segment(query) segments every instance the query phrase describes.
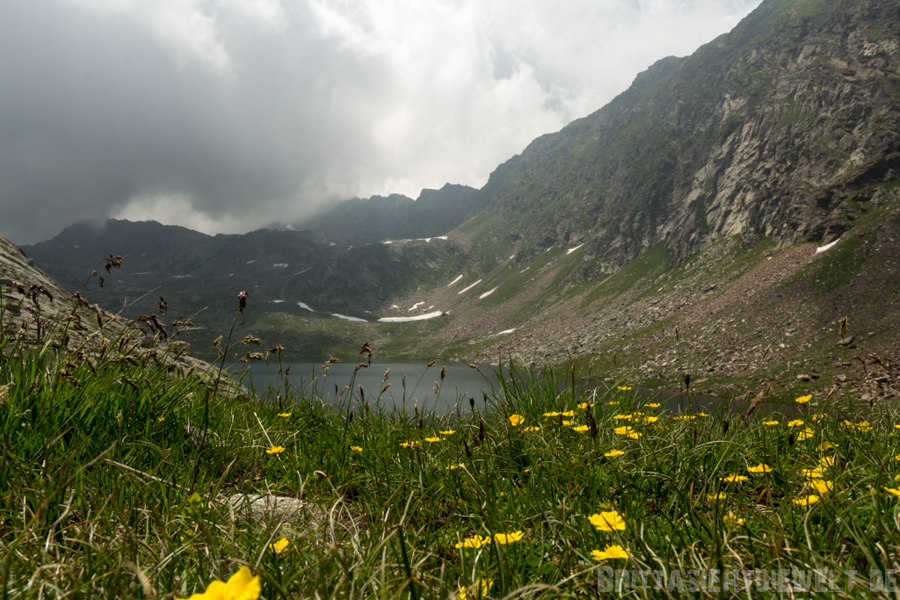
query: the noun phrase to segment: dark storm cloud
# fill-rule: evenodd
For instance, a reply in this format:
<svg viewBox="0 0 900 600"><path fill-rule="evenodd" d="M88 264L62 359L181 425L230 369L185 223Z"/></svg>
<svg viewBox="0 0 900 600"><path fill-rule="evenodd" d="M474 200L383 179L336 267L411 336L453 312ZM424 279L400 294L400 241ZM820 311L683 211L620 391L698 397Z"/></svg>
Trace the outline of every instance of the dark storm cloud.
<svg viewBox="0 0 900 600"><path fill-rule="evenodd" d="M151 218L207 231L244 231L276 221L292 221L330 198L396 192L416 196L421 189L451 182L480 186L496 165L523 149L531 139L595 110L627 86L636 73L666 54L685 54L736 23L759 0L722 0L697 6L666 0L578 0L557 6L535 0L494 0L480 2L359 0L3 0L0 13L0 233L21 244L44 240L79 218Z"/></svg>

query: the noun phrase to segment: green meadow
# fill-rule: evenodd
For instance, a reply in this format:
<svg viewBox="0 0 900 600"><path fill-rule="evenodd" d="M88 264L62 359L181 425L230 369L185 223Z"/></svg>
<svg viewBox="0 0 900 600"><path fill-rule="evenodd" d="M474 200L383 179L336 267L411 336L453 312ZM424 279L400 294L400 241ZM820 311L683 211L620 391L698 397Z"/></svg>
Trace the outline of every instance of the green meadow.
<svg viewBox="0 0 900 600"><path fill-rule="evenodd" d="M900 415L886 407L855 408L854 399L842 394L792 399L802 416L685 412L672 415L641 401L625 380L592 390L568 371L535 371L504 364L504 379L487 396L487 408L475 410L462 398L455 414L391 413L375 389L363 394L348 381L338 406L325 406L317 397L286 383L261 395L234 395L234 382L219 382L215 368L206 374L170 372L163 342L149 354L113 338L99 348L65 350L51 341L66 330L61 323L39 344L9 331L0 340L0 598L9 598L347 598L797 597L810 591L820 597L896 597L900 541ZM218 344L219 367L252 349L225 334ZM253 511L250 505L262 497L292 509Z"/></svg>

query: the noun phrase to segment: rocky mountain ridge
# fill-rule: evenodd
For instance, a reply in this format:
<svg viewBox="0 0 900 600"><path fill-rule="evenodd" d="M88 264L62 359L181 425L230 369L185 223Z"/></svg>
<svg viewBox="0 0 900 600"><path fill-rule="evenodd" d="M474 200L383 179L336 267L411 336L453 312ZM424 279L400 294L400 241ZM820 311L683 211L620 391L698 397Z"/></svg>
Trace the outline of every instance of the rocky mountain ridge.
<svg viewBox="0 0 900 600"><path fill-rule="evenodd" d="M309 230L329 240L343 245L356 246L388 240L427 238L445 234L482 209L488 197L484 192L467 186L448 183L439 190L424 189L415 201L403 195L394 194L387 197L375 196L365 199L351 199L337 203L320 213L292 224L293 229Z"/></svg>
<svg viewBox="0 0 900 600"><path fill-rule="evenodd" d="M879 1L819 3L790 0L767 0L732 31L685 58L665 58L637 77L632 87L597 112L533 142L493 184L495 191L485 213L495 219L489 235L475 235L476 247L530 256L551 246L586 244L585 270L590 276L613 272L658 242L664 242L678 265L709 244L736 234L750 243L769 236L781 243L830 240L844 232L869 203L882 203L895 196L892 187L900 174L900 61L898 54L900 6Z"/></svg>

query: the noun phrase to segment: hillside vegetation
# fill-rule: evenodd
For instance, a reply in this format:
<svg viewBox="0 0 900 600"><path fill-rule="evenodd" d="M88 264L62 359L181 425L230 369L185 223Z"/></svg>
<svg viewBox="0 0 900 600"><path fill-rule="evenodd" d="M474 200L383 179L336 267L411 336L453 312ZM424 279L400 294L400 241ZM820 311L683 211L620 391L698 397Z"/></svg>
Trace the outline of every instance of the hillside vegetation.
<svg viewBox="0 0 900 600"><path fill-rule="evenodd" d="M256 396L225 398L215 379L170 374L165 365L116 341L100 354L31 343L26 336L4 333L0 339L0 590L2 598L210 598L227 591L240 598L577 598L594 595L651 598L667 593L738 597L748 590L781 598L805 591L849 597L893 597L900 542L897 504L900 493L900 416L888 409L865 410L851 394L805 396L765 414L708 414L696 408L675 414L661 413L623 382L604 391L562 376L504 365L502 381L476 407L460 399L456 413L444 416L392 410L374 389L364 396L350 380L336 405L326 406L314 395L282 383L265 400ZM222 359L240 345L228 331L218 346Z"/></svg>

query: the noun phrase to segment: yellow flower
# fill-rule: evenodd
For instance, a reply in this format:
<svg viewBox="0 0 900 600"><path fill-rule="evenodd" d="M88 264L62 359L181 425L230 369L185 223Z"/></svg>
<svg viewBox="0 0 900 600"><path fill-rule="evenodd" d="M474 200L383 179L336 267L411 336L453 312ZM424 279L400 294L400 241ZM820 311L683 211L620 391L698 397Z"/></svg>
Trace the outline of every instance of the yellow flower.
<svg viewBox="0 0 900 600"><path fill-rule="evenodd" d="M604 453L604 456L609 457L615 457L620 456L625 454L625 452L617 449L613 449L608 452Z"/></svg>
<svg viewBox="0 0 900 600"><path fill-rule="evenodd" d="M806 496L802 498L798 498L793 500L794 504L801 506L808 506L818 502L820 498L818 496L810 494L810 495Z"/></svg>
<svg viewBox="0 0 900 600"><path fill-rule="evenodd" d="M624 435L632 439L638 439L641 435L640 433L635 431L632 427L624 426L613 429L614 433L620 435Z"/></svg>
<svg viewBox="0 0 900 600"><path fill-rule="evenodd" d="M509 421L512 426L516 427L524 422L525 418L521 415L517 414L509 415Z"/></svg>
<svg viewBox="0 0 900 600"><path fill-rule="evenodd" d="M745 525L745 519L740 518L729 512L730 513L723 517L725 523L731 527L737 527Z"/></svg>
<svg viewBox="0 0 900 600"><path fill-rule="evenodd" d="M734 474L732 474L725 477L719 478L723 481L728 482L742 482L747 480L748 478L745 476Z"/></svg>
<svg viewBox="0 0 900 600"><path fill-rule="evenodd" d="M456 431L454 430L444 430L439 432L441 433L439 434L446 435L452 435L456 433Z"/></svg>
<svg viewBox="0 0 900 600"><path fill-rule="evenodd" d="M892 458L896 461L900 461L900 455L896 455Z"/></svg>
<svg viewBox="0 0 900 600"><path fill-rule="evenodd" d="M833 490L833 485L831 481L827 481L822 479L815 479L808 482L809 487L814 490L819 494L824 494Z"/></svg>
<svg viewBox="0 0 900 600"><path fill-rule="evenodd" d="M614 419L621 420L631 420L633 415L629 414L618 414L613 416Z"/></svg>
<svg viewBox="0 0 900 600"><path fill-rule="evenodd" d="M900 488L897 488L897 489L885 487L884 489L888 492L896 496L900 496Z"/></svg>
<svg viewBox="0 0 900 600"><path fill-rule="evenodd" d="M441 439L443 438L431 436L433 437L427 437L423 440L430 443L432 443L439 442L443 440Z"/></svg>
<svg viewBox="0 0 900 600"><path fill-rule="evenodd" d="M628 391L632 389L632 387L628 386L617 386L618 390L624 391Z"/></svg>
<svg viewBox="0 0 900 600"><path fill-rule="evenodd" d="M649 403L645 405L645 406L649 408L657 408L661 406L661 404L659 403Z"/></svg>
<svg viewBox="0 0 900 600"><path fill-rule="evenodd" d="M582 425L584 426L578 426L573 428L574 431L579 432L584 432L589 431L590 427L586 425Z"/></svg>
<svg viewBox="0 0 900 600"><path fill-rule="evenodd" d="M590 407L594 406L594 404L592 403L583 402L578 404L579 408L584 410Z"/></svg>
<svg viewBox="0 0 900 600"><path fill-rule="evenodd" d="M273 446L265 451L267 452L265 453L272 454L276 454L281 453L285 451L285 448L282 446Z"/></svg>
<svg viewBox="0 0 900 600"><path fill-rule="evenodd" d="M350 446L350 449L355 452L362 452L363 450L363 448L359 446Z"/></svg>
<svg viewBox="0 0 900 600"><path fill-rule="evenodd" d="M655 416L647 416L643 418L643 422L648 423L652 423L657 422L659 418Z"/></svg>
<svg viewBox="0 0 900 600"><path fill-rule="evenodd" d="M752 473L764 473L771 472L771 468L765 464L761 463L754 467L748 467L748 471Z"/></svg>
<svg viewBox="0 0 900 600"><path fill-rule="evenodd" d="M521 531L516 531L511 533L499 533L494 535L493 541L498 544L503 545L516 542L520 540L524 537L524 533Z"/></svg>
<svg viewBox="0 0 900 600"><path fill-rule="evenodd" d="M535 432L540 430L540 426L531 426L523 428L523 431L528 432Z"/></svg>
<svg viewBox="0 0 900 600"><path fill-rule="evenodd" d="M822 478L823 474L820 467L815 469L802 469L800 473L809 479Z"/></svg>
<svg viewBox="0 0 900 600"><path fill-rule="evenodd" d="M290 412L286 412L282 413L279 413L278 416L281 417L285 418L290 417L292 413Z"/></svg>
<svg viewBox="0 0 900 600"><path fill-rule="evenodd" d="M570 410L565 412L560 413L561 416L566 417L574 417L574 410Z"/></svg>
<svg viewBox="0 0 900 600"><path fill-rule="evenodd" d="M622 546L615 544L605 546L604 551L594 550L591 553L592 558L599 561L601 560L614 559L628 559L631 555Z"/></svg>
<svg viewBox="0 0 900 600"><path fill-rule="evenodd" d="M470 594L473 599L477 598L481 598L487 595L493 585L493 581L489 581L484 579L480 579L471 586L468 587L462 586L458 595L458 600L469 600Z"/></svg>
<svg viewBox="0 0 900 600"><path fill-rule="evenodd" d="M825 468L832 467L834 463L834 458L831 456L825 456L819 460L820 467Z"/></svg>
<svg viewBox="0 0 900 600"><path fill-rule="evenodd" d="M613 510L614 511L604 511L598 514L590 515L589 520L598 530L603 531L625 530L626 526L624 519L622 517L617 511Z"/></svg>
<svg viewBox="0 0 900 600"><path fill-rule="evenodd" d="M708 413L700 412L695 415L698 417L709 417Z"/></svg>
<svg viewBox="0 0 900 600"><path fill-rule="evenodd" d="M554 411L551 412L543 413L544 418L545 417L553 417L560 416L562 413Z"/></svg>
<svg viewBox="0 0 900 600"><path fill-rule="evenodd" d="M812 396L813 395L803 395L805 396L797 397L795 400L796 403L804 404L809 402L811 400Z"/></svg>
<svg viewBox="0 0 900 600"><path fill-rule="evenodd" d="M281 553L285 551L289 547L290 541L283 537L276 542L269 544L270 551L276 553Z"/></svg>
<svg viewBox="0 0 900 600"><path fill-rule="evenodd" d="M770 420L768 421L763 421L762 424L766 426L770 426L779 425L780 423L779 421L775 420Z"/></svg>
<svg viewBox="0 0 900 600"><path fill-rule="evenodd" d="M900 424L896 424L898 425L895 425L895 428L900 429Z"/></svg>
<svg viewBox="0 0 900 600"><path fill-rule="evenodd" d="M563 426L573 426L575 425L575 421L565 420L561 422Z"/></svg>
<svg viewBox="0 0 900 600"><path fill-rule="evenodd" d="M607 405L612 406L618 405L620 403L617 401L610 401L606 403Z"/></svg>
<svg viewBox="0 0 900 600"><path fill-rule="evenodd" d="M491 539L489 537L483 536L477 534L472 537L465 539L462 542L455 544L455 548L459 549L466 548L479 548L484 545L490 543Z"/></svg>
<svg viewBox="0 0 900 600"><path fill-rule="evenodd" d="M719 493L707 495L708 500L713 501L725 500L728 496L723 492L717 492Z"/></svg>
<svg viewBox="0 0 900 600"><path fill-rule="evenodd" d="M673 417L673 420L692 420L696 418L694 415L680 415Z"/></svg>
<svg viewBox="0 0 900 600"><path fill-rule="evenodd" d="M846 426L850 426L855 427L859 430L863 432L867 432L872 430L872 426L866 421L862 421L855 423L851 422L847 420L844 420L843 423Z"/></svg>
<svg viewBox="0 0 900 600"><path fill-rule="evenodd" d="M408 441L406 442L400 443L401 447L408 448L412 448L417 446L421 443L418 441Z"/></svg>
<svg viewBox="0 0 900 600"><path fill-rule="evenodd" d="M450 465L446 467L445 466L445 470L456 470L462 467L464 467L464 463L458 463L460 464Z"/></svg>
<svg viewBox="0 0 900 600"><path fill-rule="evenodd" d="M804 425L804 421L801 419L797 419L789 422L788 425L790 427L794 427L802 425Z"/></svg>
<svg viewBox="0 0 900 600"><path fill-rule="evenodd" d="M826 451L835 448L840 447L836 444L832 444L831 442L825 441L819 447L821 451Z"/></svg>
<svg viewBox="0 0 900 600"><path fill-rule="evenodd" d="M797 438L798 441L803 441L807 439L811 438L816 434L811 428L807 427L805 430L798 433Z"/></svg>
<svg viewBox="0 0 900 600"><path fill-rule="evenodd" d="M230 577L227 583L217 580L211 582L204 593L193 594L189 600L257 600L262 592L258 576L252 577L251 570L246 566L242 566L239 571Z"/></svg>

